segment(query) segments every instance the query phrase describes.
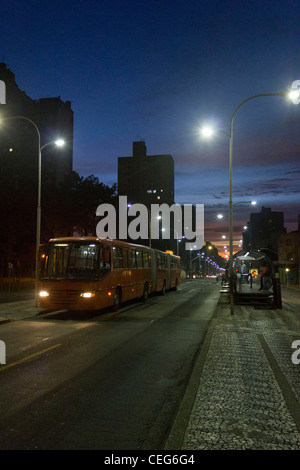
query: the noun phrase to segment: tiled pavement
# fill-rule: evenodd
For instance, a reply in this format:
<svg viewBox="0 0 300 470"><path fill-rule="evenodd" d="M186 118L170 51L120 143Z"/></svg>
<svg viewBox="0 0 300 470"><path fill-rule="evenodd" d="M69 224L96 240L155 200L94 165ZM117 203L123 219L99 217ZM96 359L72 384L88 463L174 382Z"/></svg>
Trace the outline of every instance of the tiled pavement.
<svg viewBox="0 0 300 470"><path fill-rule="evenodd" d="M292 363L292 355L296 350L292 348L293 341L300 340L300 311L283 308L282 310L259 309L249 306L235 305L234 316L230 315L228 303L221 300L195 367L190 383L166 445L165 449L208 450L300 450L300 364Z"/></svg>

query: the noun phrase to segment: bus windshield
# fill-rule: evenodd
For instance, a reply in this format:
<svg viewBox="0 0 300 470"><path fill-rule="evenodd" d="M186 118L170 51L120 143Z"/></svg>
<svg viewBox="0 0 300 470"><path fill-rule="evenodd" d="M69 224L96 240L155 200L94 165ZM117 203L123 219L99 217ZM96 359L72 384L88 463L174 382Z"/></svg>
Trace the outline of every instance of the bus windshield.
<svg viewBox="0 0 300 470"><path fill-rule="evenodd" d="M110 270L111 266L110 255L110 248L99 243L77 242L71 242L52 242L48 244L47 251L42 266L40 279L59 280L96 281L104 277Z"/></svg>

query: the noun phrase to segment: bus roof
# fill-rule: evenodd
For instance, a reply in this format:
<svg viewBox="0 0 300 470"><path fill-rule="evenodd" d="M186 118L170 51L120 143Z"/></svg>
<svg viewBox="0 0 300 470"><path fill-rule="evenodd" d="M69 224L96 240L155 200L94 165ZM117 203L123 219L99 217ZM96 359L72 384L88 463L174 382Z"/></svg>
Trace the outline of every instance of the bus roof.
<svg viewBox="0 0 300 470"><path fill-rule="evenodd" d="M89 236L75 237L70 236L68 237L59 237L50 239L48 242L49 243L83 242L91 243L100 242L105 242L111 244L116 244L124 247L129 246L141 249L145 249L150 250L150 247L144 245L134 244L122 240L114 239L100 238L93 236ZM165 254L167 253L160 250L155 250ZM173 254L170 256L178 257L179 259L179 256Z"/></svg>

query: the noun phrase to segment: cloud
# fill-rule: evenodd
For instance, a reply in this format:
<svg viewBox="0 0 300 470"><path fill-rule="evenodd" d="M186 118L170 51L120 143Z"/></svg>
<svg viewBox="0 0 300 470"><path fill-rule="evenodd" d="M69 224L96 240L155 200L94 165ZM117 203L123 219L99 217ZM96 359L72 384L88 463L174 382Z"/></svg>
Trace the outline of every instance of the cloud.
<svg viewBox="0 0 300 470"><path fill-rule="evenodd" d="M300 174L300 170L289 170L291 171L287 171L286 174Z"/></svg>

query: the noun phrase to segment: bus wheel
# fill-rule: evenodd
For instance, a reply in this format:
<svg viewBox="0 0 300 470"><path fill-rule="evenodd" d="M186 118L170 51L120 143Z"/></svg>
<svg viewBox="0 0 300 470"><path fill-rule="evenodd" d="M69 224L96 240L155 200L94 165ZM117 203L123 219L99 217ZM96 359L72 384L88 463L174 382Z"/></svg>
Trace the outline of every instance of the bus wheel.
<svg viewBox="0 0 300 470"><path fill-rule="evenodd" d="M120 308L121 304L121 289L119 288L118 287L115 291L113 301L113 311L116 311Z"/></svg>
<svg viewBox="0 0 300 470"><path fill-rule="evenodd" d="M162 292L161 290L161 295L165 295L166 293L166 281L164 281L163 283Z"/></svg>
<svg viewBox="0 0 300 470"><path fill-rule="evenodd" d="M145 283L142 297L142 299L145 303L148 299L149 295L148 287L148 283Z"/></svg>

